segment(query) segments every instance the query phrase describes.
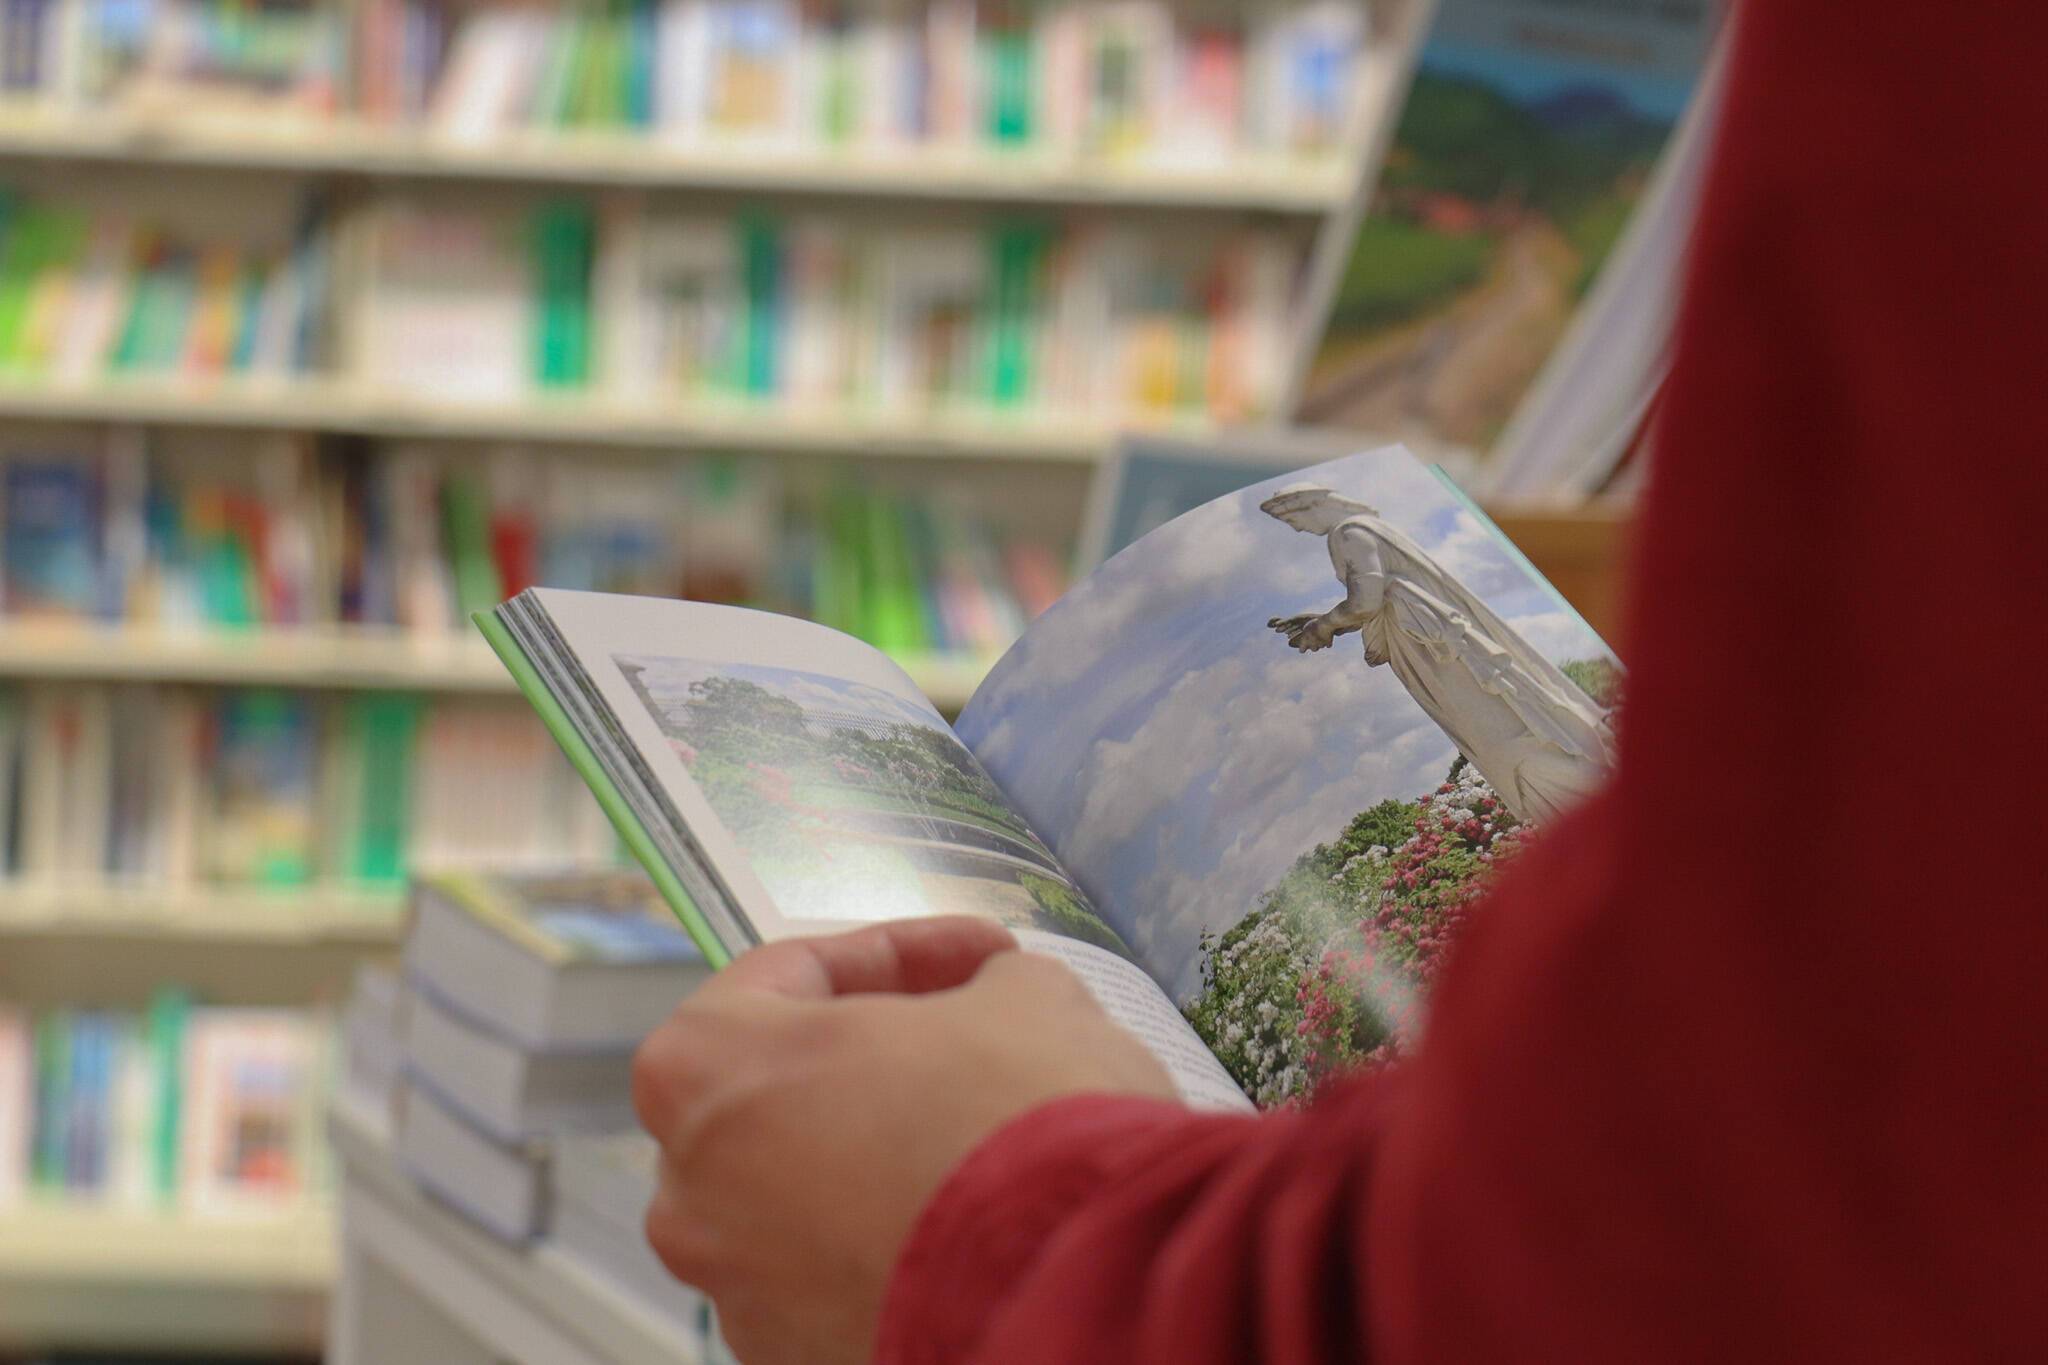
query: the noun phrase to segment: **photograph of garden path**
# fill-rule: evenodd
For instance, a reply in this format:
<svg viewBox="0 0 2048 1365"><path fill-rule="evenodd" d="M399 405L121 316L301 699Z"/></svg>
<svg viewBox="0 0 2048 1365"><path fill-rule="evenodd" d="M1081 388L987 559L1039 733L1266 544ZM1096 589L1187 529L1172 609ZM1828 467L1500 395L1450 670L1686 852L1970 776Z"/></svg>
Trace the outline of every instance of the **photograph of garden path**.
<svg viewBox="0 0 2048 1365"><path fill-rule="evenodd" d="M617 666L782 913L792 919L862 922L950 913L979 915L1011 927L1056 932L1127 955L1125 944L1102 920L979 764L932 711L875 687L799 670L639 654L614 656Z"/></svg>

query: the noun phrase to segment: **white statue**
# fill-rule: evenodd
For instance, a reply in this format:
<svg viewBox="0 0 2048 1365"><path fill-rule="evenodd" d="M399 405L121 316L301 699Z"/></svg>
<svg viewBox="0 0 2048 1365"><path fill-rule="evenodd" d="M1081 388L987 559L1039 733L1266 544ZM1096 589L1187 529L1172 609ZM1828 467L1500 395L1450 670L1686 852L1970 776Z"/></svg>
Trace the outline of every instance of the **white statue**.
<svg viewBox="0 0 2048 1365"><path fill-rule="evenodd" d="M1290 485L1261 503L1261 510L1301 532L1325 537L1333 568L1347 595L1327 612L1271 620L1292 647L1305 653L1329 648L1337 635L1359 631L1369 667L1387 664L1519 820L1543 821L1597 786L1613 762L1613 736L1605 716L1582 690L1411 540L1379 517L1375 509L1319 485Z"/></svg>

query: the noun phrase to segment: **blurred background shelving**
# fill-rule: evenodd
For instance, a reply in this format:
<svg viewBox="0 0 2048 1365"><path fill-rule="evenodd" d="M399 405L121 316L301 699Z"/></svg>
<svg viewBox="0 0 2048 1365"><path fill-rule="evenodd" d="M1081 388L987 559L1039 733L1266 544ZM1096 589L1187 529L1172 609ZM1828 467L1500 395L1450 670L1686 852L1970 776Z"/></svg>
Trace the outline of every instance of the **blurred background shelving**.
<svg viewBox="0 0 2048 1365"><path fill-rule="evenodd" d="M466 618L532 582L763 605L814 617L875 642L947 713L1069 578L1100 470L1134 434L1257 443L1317 410L1327 323L1362 277L1356 253L1437 0L858 0L826 4L747 0L18 0L0 14L0 1347L314 1352L336 1263L336 1218L317 1101L334 1066L335 1019L357 967L391 956L414 868L616 861L615 841ZM43 1102L53 1058L136 1078L115 1129L175 1148L241 1122L267 1134L243 1166L120 1175L121 1152L36 1158L31 1117L7 1111L9 1085ZM1626 496L1586 501L1590 487L1492 506L1496 519L1598 629L1616 625ZM269 1110L148 1052L167 1010L285 1078L290 1112ZM1345 383L1452 347L1404 315L1398 357L1369 345L1336 355ZM1355 444L1406 438L1485 488L1479 442L1366 423ZM1508 242L1526 226L1502 209L1472 230ZM1433 195L1414 212L1455 224L1457 205ZM1394 149L1397 188L1416 179L1413 149Z"/></svg>

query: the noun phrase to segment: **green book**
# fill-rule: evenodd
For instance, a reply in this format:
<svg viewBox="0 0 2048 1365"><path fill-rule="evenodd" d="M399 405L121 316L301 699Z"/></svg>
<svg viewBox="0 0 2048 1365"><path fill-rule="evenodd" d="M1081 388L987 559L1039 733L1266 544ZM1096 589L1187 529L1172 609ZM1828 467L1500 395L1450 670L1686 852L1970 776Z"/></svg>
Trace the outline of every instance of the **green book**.
<svg viewBox="0 0 2048 1365"><path fill-rule="evenodd" d="M155 1102L150 1151L151 1188L158 1199L167 1203L177 1196L180 1180L181 1137L184 1105L184 1054L190 999L182 990L164 987L151 997L145 1022L145 1040L150 1055Z"/></svg>
<svg viewBox="0 0 2048 1365"><path fill-rule="evenodd" d="M623 91L622 121L632 127L645 128L654 121L655 55L658 41L656 0L629 0L628 30L625 42L626 64Z"/></svg>
<svg viewBox="0 0 2048 1365"><path fill-rule="evenodd" d="M27 326L38 284L47 272L72 265L84 248L89 221L80 213L32 204L9 215L4 241L0 239L0 366L15 367L29 363Z"/></svg>
<svg viewBox="0 0 2048 1365"><path fill-rule="evenodd" d="M38 1014L34 1026L36 1121L31 1158L31 1184L40 1190L59 1191L65 1187L68 1161L65 1118L70 1108L71 1049L73 1017L71 1010L57 1009Z"/></svg>
<svg viewBox="0 0 2048 1365"><path fill-rule="evenodd" d="M581 65L590 19L572 8L562 29L549 44L547 60L536 83L531 105L533 117L543 125L558 128L567 124L574 97L574 84Z"/></svg>
<svg viewBox="0 0 2048 1365"><path fill-rule="evenodd" d="M407 876L412 797L411 774L423 703L416 695L393 693L360 693L350 699L349 722L360 765L360 801L350 873L355 879L370 883L397 884Z"/></svg>
<svg viewBox="0 0 2048 1365"><path fill-rule="evenodd" d="M1034 39L1029 27L1019 22L984 29L980 46L986 89L987 135L995 144L1011 146L1027 143L1034 137L1033 114L1036 56Z"/></svg>
<svg viewBox="0 0 2048 1365"><path fill-rule="evenodd" d="M621 30L617 16L608 10L589 14L578 21L583 37L571 73L564 124L580 128L600 127L614 122L612 115L622 88L622 66Z"/></svg>
<svg viewBox="0 0 2048 1365"><path fill-rule="evenodd" d="M865 497L867 530L864 540L870 562L865 577L870 586L861 635L880 649L898 655L923 653L928 647L920 589L912 568L907 515L902 499L871 493Z"/></svg>
<svg viewBox="0 0 2048 1365"><path fill-rule="evenodd" d="M158 237L146 236L139 241L127 312L110 362L117 373L160 368L176 361L190 303L192 266L188 258Z"/></svg>
<svg viewBox="0 0 2048 1365"><path fill-rule="evenodd" d="M741 269L744 291L744 310L742 391L755 395L769 395L777 391L782 312L783 242L778 224L760 216L747 216L740 224Z"/></svg>
<svg viewBox="0 0 2048 1365"><path fill-rule="evenodd" d="M442 481L441 493L445 541L452 566L452 576L459 610L466 614L487 609L504 595L492 553L487 496L474 475L463 472L450 472Z"/></svg>
<svg viewBox="0 0 2048 1365"><path fill-rule="evenodd" d="M993 297L991 311L988 394L998 406L1015 406L1030 397L1035 377L1032 368L1036 318L1052 238L1048 230L1036 224L1015 224L998 227L992 235Z"/></svg>
<svg viewBox="0 0 2048 1365"><path fill-rule="evenodd" d="M588 204L571 201L553 201L537 209L531 227L538 297L535 366L535 379L542 388L581 387L589 381L591 341L590 299L595 245L595 218Z"/></svg>
<svg viewBox="0 0 2048 1365"><path fill-rule="evenodd" d="M870 588L868 575L871 563L866 547L868 530L861 492L842 483L826 495L819 558L819 575L814 585L813 616L821 624L855 635L862 631Z"/></svg>

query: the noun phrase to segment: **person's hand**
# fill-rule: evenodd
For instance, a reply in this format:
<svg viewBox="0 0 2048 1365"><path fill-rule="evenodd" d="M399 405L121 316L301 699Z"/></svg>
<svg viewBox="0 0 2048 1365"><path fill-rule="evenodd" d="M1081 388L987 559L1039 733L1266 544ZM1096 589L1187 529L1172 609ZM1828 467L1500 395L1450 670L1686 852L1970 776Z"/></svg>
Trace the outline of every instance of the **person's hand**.
<svg viewBox="0 0 2048 1365"><path fill-rule="evenodd" d="M914 1220L952 1166L1004 1122L1054 1097L1101 1090L1175 1098L1167 1074L1133 1038L1108 1020L1075 976L1050 958L1021 952L1007 932L982 920L947 918L888 923L842 935L786 941L751 950L698 990L640 1048L633 1067L633 1099L642 1123L662 1147L659 1185L646 1217L647 1240L671 1272L713 1298L728 1341L745 1365L828 1365L869 1359L887 1279Z"/></svg>

